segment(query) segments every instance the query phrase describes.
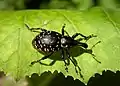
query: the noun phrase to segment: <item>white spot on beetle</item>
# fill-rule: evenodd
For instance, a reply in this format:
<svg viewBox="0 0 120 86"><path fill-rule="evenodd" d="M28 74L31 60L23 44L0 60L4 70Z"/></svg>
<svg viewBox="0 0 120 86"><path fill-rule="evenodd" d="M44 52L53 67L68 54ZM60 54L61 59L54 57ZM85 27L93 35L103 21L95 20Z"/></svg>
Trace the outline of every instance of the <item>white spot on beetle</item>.
<svg viewBox="0 0 120 86"><path fill-rule="evenodd" d="M48 35L51 34L51 31L48 31Z"/></svg>
<svg viewBox="0 0 120 86"><path fill-rule="evenodd" d="M40 40L38 40L39 45L40 44Z"/></svg>
<svg viewBox="0 0 120 86"><path fill-rule="evenodd" d="M44 46L40 45L40 49L41 48Z"/></svg>
<svg viewBox="0 0 120 86"><path fill-rule="evenodd" d="M44 51L47 51L46 47L45 49L44 47Z"/></svg>
<svg viewBox="0 0 120 86"><path fill-rule="evenodd" d="M42 36L40 36L40 39L42 39Z"/></svg>
<svg viewBox="0 0 120 86"><path fill-rule="evenodd" d="M58 45L55 46L58 47Z"/></svg>
<svg viewBox="0 0 120 86"><path fill-rule="evenodd" d="M59 44L59 41L57 41L57 44Z"/></svg>
<svg viewBox="0 0 120 86"><path fill-rule="evenodd" d="M49 49L47 48L48 53L49 51Z"/></svg>
<svg viewBox="0 0 120 86"><path fill-rule="evenodd" d="M53 50L51 47L51 52Z"/></svg>
<svg viewBox="0 0 120 86"><path fill-rule="evenodd" d="M47 45L43 44L44 47Z"/></svg>
<svg viewBox="0 0 120 86"><path fill-rule="evenodd" d="M57 36L60 34L56 33Z"/></svg>
<svg viewBox="0 0 120 86"><path fill-rule="evenodd" d="M68 46L69 45L64 46L67 48Z"/></svg>

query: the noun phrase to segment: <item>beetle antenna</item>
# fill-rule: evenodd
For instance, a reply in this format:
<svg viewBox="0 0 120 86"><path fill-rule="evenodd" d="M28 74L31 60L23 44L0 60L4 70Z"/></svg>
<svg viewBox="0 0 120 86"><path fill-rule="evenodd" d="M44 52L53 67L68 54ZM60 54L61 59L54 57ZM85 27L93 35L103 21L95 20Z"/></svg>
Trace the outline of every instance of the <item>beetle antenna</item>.
<svg viewBox="0 0 120 86"><path fill-rule="evenodd" d="M31 28L27 25L29 24L25 24L25 25L27 28L29 30L33 32L38 32L38 33L40 32L36 30L47 31L45 29L41 28Z"/></svg>
<svg viewBox="0 0 120 86"><path fill-rule="evenodd" d="M91 48L92 49L98 44L102 42L100 41L98 41L98 42L94 44Z"/></svg>
<svg viewBox="0 0 120 86"><path fill-rule="evenodd" d="M100 41L98 41L98 42L94 44L91 48L92 49L98 44L102 42Z"/></svg>

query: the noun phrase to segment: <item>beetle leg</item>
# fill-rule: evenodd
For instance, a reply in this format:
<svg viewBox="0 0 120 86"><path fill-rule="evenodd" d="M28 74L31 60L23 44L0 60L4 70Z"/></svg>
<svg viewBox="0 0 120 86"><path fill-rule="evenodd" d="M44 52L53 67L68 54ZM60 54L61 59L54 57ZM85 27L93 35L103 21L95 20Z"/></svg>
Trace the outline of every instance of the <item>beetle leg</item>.
<svg viewBox="0 0 120 86"><path fill-rule="evenodd" d="M63 37L65 32L68 36L69 36L68 32L65 30L64 29L66 24L65 23L62 27L62 33Z"/></svg>
<svg viewBox="0 0 120 86"><path fill-rule="evenodd" d="M71 37L74 39L79 35L85 38L87 37L80 33L76 33Z"/></svg>
<svg viewBox="0 0 120 86"><path fill-rule="evenodd" d="M45 56L38 60L31 62L31 65L35 65L34 64L39 62L40 64L42 59L43 60L44 60L51 56L53 53L50 54Z"/></svg>
<svg viewBox="0 0 120 86"><path fill-rule="evenodd" d="M80 71L81 71L80 67L78 66L77 61L74 60L76 59L71 59L70 56L68 49L65 49L67 56L73 64L75 66L75 70L78 75L78 71L79 70L79 75L80 73L81 78L83 78L83 76ZM77 71L77 67L78 69Z"/></svg>
<svg viewBox="0 0 120 86"><path fill-rule="evenodd" d="M98 42L94 44L91 48L92 49L98 44L102 41L98 41Z"/></svg>
<svg viewBox="0 0 120 86"><path fill-rule="evenodd" d="M93 54L92 53L91 51L91 55L93 56L93 60L94 58L98 63L102 63L94 57L97 57ZM92 50L95 46L101 42L102 41L99 41L93 45L90 50Z"/></svg>
<svg viewBox="0 0 120 86"><path fill-rule="evenodd" d="M65 65L65 70L68 72L67 62L65 60L64 50L62 48L60 51L62 60L64 61Z"/></svg>
<svg viewBox="0 0 120 86"><path fill-rule="evenodd" d="M97 37L97 35L92 34L90 35L85 38L83 39L87 41L91 38L96 37Z"/></svg>
<svg viewBox="0 0 120 86"><path fill-rule="evenodd" d="M26 24L24 25L28 28L27 29L33 32L37 32L39 33L41 32L37 30L46 31L45 29L41 28L31 28Z"/></svg>
<svg viewBox="0 0 120 86"><path fill-rule="evenodd" d="M93 54L91 49L86 49L86 51L84 52L88 53L92 55L93 59L99 63L102 63L94 57L97 57Z"/></svg>
<svg viewBox="0 0 120 86"><path fill-rule="evenodd" d="M73 35L72 38L75 39L78 35L79 37L79 35L83 37L83 38L78 39L78 41L85 40L87 41L88 40L93 37L97 37L98 36L91 34L93 35L86 36L80 33L77 33Z"/></svg>
<svg viewBox="0 0 120 86"><path fill-rule="evenodd" d="M102 63L94 57L97 57L95 55L91 53L92 56L94 60L95 60L99 63Z"/></svg>
<svg viewBox="0 0 120 86"><path fill-rule="evenodd" d="M62 34L64 37L64 33L65 23L62 27Z"/></svg>
<svg viewBox="0 0 120 86"><path fill-rule="evenodd" d="M55 64L56 61L54 59L52 62L48 64L44 63L43 63L40 61L39 63L46 66L53 66L51 65Z"/></svg>
<svg viewBox="0 0 120 86"><path fill-rule="evenodd" d="M93 53L92 50L97 44L101 42L102 41L99 41L93 45L90 49L86 49L85 52L91 54L94 60L95 60L99 63L102 63L100 61L95 58L96 57Z"/></svg>

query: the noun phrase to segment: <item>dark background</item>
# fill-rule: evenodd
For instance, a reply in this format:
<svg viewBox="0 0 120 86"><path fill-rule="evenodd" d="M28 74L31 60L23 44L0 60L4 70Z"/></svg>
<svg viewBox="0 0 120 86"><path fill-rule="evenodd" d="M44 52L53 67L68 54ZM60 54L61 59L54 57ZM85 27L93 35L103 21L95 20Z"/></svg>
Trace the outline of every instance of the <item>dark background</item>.
<svg viewBox="0 0 120 86"><path fill-rule="evenodd" d="M77 10L82 10L90 8L96 6L101 6L105 8L113 9L118 8L120 7L120 0L0 0L0 9L3 10L16 10L31 9L62 9Z"/></svg>

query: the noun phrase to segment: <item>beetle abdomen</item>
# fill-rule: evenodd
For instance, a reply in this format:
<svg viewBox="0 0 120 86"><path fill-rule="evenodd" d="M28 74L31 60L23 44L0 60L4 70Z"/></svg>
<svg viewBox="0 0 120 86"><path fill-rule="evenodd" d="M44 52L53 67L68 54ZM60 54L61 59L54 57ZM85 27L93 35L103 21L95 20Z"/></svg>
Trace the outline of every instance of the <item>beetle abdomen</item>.
<svg viewBox="0 0 120 86"><path fill-rule="evenodd" d="M51 31L47 32L41 32L39 35L38 34L32 42L33 45L35 49L39 50L37 51L49 52L58 51L60 48L60 42L59 38L60 38L58 33L54 32L49 32Z"/></svg>
<svg viewBox="0 0 120 86"><path fill-rule="evenodd" d="M51 45L55 45L57 42L57 38L55 37L50 36L52 35L45 35L42 39L41 37L41 42L42 44Z"/></svg>

